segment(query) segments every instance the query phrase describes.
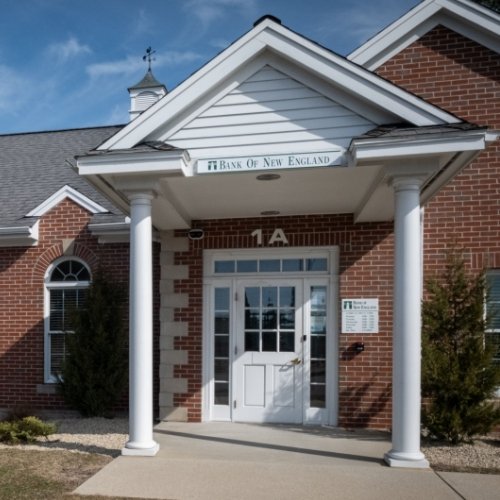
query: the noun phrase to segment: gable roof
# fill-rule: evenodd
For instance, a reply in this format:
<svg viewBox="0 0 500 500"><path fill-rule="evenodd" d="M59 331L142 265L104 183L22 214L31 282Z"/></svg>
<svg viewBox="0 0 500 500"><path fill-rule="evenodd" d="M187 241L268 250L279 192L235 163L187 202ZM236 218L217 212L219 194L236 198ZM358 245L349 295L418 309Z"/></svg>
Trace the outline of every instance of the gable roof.
<svg viewBox="0 0 500 500"><path fill-rule="evenodd" d="M418 126L425 126L460 122L457 118L374 74L283 26L273 18L267 17L190 77L99 147L100 150L113 150L128 149L145 140L156 140L160 137L164 140L207 107L217 102L244 81L268 64L289 74L293 71L299 81L304 77L312 88L333 89L341 99L354 105L360 103L371 111L373 121L389 123L406 122Z"/></svg>
<svg viewBox="0 0 500 500"><path fill-rule="evenodd" d="M351 53L348 59L370 70L374 70L402 50L420 38L438 25L444 26L486 47L495 52L500 53L500 15L492 10L468 0L425 0L419 4Z"/></svg>
<svg viewBox="0 0 500 500"><path fill-rule="evenodd" d="M4 229L3 233L15 232L15 228L30 227L36 223L44 208L50 207L50 200L66 186L74 198L79 198L78 203L83 204L90 202L96 213L105 211L123 219L121 212L99 192L76 172L66 161L78 154L82 154L95 147L122 127L115 126L94 128L18 134L0 135L0 201L0 228Z"/></svg>
<svg viewBox="0 0 500 500"><path fill-rule="evenodd" d="M394 193L388 181L396 175L416 175L430 196L474 158L494 137L371 72L288 29L275 19L267 17L173 90L93 151L76 159L78 171L127 213L129 193L139 190L152 191L151 214L154 226L161 230L190 228L193 220L259 216L269 208L283 215L322 213L354 213L356 221L390 220L394 210ZM258 170L280 168L279 185L266 183ZM310 114L312 99L320 112Z"/></svg>

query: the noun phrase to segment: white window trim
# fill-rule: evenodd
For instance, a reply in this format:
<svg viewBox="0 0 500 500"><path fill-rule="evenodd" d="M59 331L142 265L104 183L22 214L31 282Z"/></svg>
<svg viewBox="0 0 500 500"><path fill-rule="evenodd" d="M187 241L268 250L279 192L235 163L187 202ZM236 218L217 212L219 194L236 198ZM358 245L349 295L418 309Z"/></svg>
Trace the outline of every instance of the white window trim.
<svg viewBox="0 0 500 500"><path fill-rule="evenodd" d="M487 269L486 272L486 278L488 278L488 275L495 275L500 277L500 269ZM484 333L497 333L500 337L500 329L498 328L487 328ZM484 306L484 310L485 318L487 317L488 311L488 302L485 296ZM497 387L495 394L496 398L500 398L500 387ZM498 309L500 313L500 300L498 303Z"/></svg>
<svg viewBox="0 0 500 500"><path fill-rule="evenodd" d="M500 279L500 269L489 269L487 270L486 271L486 277L488 280L488 276L495 275L499 277ZM488 328L487 327L486 332L493 332L491 333L499 332L500 334L500 329L498 328ZM485 299L485 316L487 315L488 303L487 299L486 301ZM499 310L500 308L500 301L498 301Z"/></svg>
<svg viewBox="0 0 500 500"><path fill-rule="evenodd" d="M55 260L48 266L44 279L44 383L49 384L54 384L58 382L57 378L51 375L51 369L50 362L51 358L50 347L50 291L53 289L84 289L90 286L91 281L86 281L50 282L50 278L53 271L60 263L67 261L76 261L82 264L88 271L91 274L90 268L86 262L79 258L72 256L68 257L64 256Z"/></svg>

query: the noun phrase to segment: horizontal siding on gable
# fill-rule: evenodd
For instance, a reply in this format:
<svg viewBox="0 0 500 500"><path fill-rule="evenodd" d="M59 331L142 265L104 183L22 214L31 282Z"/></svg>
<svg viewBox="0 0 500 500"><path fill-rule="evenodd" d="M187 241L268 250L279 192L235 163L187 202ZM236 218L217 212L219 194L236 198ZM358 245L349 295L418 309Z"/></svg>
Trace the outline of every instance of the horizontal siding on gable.
<svg viewBox="0 0 500 500"><path fill-rule="evenodd" d="M320 118L313 118L298 120L289 120L274 122L263 122L240 124L236 127L232 124L228 124L209 127L192 128L179 131L176 135L176 139L229 137L245 135L254 136L262 133L271 134L276 133L295 132L308 133L314 135L321 134L322 138L326 135L330 137L335 137L339 134L345 135L352 128L360 127L364 131L365 123L360 117L350 116L343 119L341 123L328 117Z"/></svg>
<svg viewBox="0 0 500 500"><path fill-rule="evenodd" d="M193 158L205 156L210 152L209 156L222 156L238 147L242 147L247 153L254 147L256 152L287 150L296 152L302 150L311 151L317 149L347 148L352 138L374 128L375 124L339 103L331 101L319 93L269 66L265 66L213 105L165 140L176 147L188 149Z"/></svg>
<svg viewBox="0 0 500 500"><path fill-rule="evenodd" d="M270 103L270 105L272 110L272 103L284 100L298 100L312 97L316 97L318 93L303 86L294 88L272 89L259 91L233 92L223 98L216 106L228 106L244 104L257 102L262 103Z"/></svg>
<svg viewBox="0 0 500 500"><path fill-rule="evenodd" d="M273 133L263 129L260 133L238 135L234 134L225 136L192 138L180 139L176 139L175 144L177 147L191 149L188 145L196 140L196 147L223 147L229 144L235 145L270 144L278 142L288 142L292 144L299 141L305 141L328 140L332 142L331 146L342 140L348 140L348 144L353 136L361 135L367 128L358 125L357 127L351 127L320 129L313 131L277 132Z"/></svg>
<svg viewBox="0 0 500 500"><path fill-rule="evenodd" d="M275 101L272 106L268 103L254 102L239 105L223 106L217 105L208 109L200 115L200 118L214 116L223 117L233 115L246 115L252 113L276 113L282 115L289 111L304 109L321 108L328 109L330 104L332 108L342 108L344 115L352 113L341 106L336 106L325 98L318 95L318 96L309 98ZM196 123L197 118L190 123ZM241 123L245 123L243 119Z"/></svg>

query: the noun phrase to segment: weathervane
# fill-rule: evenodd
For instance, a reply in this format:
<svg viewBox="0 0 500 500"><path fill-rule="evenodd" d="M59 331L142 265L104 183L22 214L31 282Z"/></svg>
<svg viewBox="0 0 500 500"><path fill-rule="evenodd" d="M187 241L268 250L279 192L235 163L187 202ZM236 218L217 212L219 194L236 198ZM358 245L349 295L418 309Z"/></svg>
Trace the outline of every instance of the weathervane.
<svg viewBox="0 0 500 500"><path fill-rule="evenodd" d="M151 63L154 59L155 60L152 56L157 52L151 48L151 46L146 49L146 53L143 57L143 61L146 61L147 59L148 65L148 71L151 71Z"/></svg>

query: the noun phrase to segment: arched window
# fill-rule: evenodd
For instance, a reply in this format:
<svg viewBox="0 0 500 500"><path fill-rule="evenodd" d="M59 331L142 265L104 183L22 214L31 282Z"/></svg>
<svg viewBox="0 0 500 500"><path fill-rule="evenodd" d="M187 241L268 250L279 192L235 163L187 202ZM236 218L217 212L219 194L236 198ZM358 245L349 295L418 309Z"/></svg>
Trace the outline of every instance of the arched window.
<svg viewBox="0 0 500 500"><path fill-rule="evenodd" d="M55 261L49 268L46 275L45 284L46 291L45 298L45 382L50 383L57 382L66 353L66 336L72 333L70 319L72 311L81 307L85 300L86 292L91 280L90 270L84 262L74 257L70 259L65 258Z"/></svg>

